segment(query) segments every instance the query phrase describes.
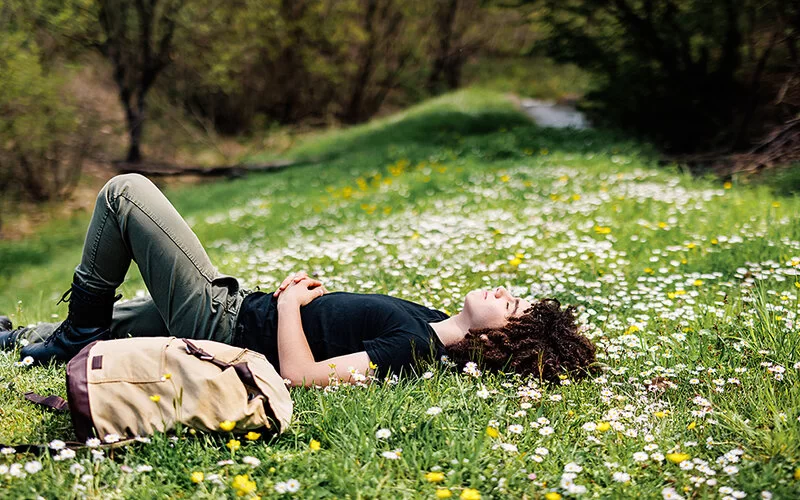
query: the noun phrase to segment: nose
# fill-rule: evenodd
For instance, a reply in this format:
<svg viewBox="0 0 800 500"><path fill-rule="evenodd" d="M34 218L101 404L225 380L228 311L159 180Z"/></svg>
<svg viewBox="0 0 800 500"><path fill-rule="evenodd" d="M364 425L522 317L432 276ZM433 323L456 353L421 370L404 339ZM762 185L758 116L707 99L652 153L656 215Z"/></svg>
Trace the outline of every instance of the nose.
<svg viewBox="0 0 800 500"><path fill-rule="evenodd" d="M510 296L509 292L503 287L501 286L495 289L495 297L497 297L498 298L503 296L504 295L509 294Z"/></svg>

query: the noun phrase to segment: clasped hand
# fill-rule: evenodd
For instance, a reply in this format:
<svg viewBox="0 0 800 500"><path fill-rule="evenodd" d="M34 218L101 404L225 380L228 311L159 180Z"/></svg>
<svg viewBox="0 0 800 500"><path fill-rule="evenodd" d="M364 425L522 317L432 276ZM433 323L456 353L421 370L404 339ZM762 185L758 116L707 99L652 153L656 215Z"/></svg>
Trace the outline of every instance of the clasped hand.
<svg viewBox="0 0 800 500"><path fill-rule="evenodd" d="M273 295L278 297L278 304L294 304L298 306L302 306L306 305L316 298L328 292L319 280L309 277L305 271L300 271L287 277Z"/></svg>

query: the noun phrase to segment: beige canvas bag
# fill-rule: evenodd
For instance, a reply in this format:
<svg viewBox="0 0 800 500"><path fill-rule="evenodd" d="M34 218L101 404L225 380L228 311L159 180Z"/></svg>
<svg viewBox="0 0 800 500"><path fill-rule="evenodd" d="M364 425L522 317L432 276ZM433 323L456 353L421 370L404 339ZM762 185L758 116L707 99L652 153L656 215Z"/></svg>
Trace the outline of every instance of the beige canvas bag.
<svg viewBox="0 0 800 500"><path fill-rule="evenodd" d="M276 434L284 431L289 425L293 407L289 392L280 376L263 355L249 350L207 340L191 340L173 337L142 337L94 342L87 346L68 363L67 370L67 403L55 396L46 397L27 394L29 400L53 407L68 405L76 435L83 443L88 438L118 435L121 439L151 435L156 431L167 432L179 424L203 431L220 431L222 421L234 422L233 432L255 431Z"/></svg>

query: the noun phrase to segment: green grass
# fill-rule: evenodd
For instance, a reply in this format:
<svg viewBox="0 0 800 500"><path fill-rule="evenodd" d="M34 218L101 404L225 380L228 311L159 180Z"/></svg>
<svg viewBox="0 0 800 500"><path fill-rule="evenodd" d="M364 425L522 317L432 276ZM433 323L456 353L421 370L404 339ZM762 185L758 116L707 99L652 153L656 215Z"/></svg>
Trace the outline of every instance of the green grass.
<svg viewBox="0 0 800 500"><path fill-rule="evenodd" d="M557 64L549 58L540 57L515 57L481 58L468 62L464 68L464 80L468 85L498 92L510 92L523 97L551 100L557 100L566 96L581 96L590 91L595 83L590 74L571 64Z"/></svg>
<svg viewBox="0 0 800 500"><path fill-rule="evenodd" d="M763 186L725 185L711 178L695 179L674 168L658 168L651 148L607 131L562 131L537 128L514 111L499 94L468 90L441 97L384 120L310 139L291 152L296 157L331 155L321 164L167 192L168 196L189 221L221 271L238 276L246 287L272 288L291 270L317 271L329 290L387 293L455 313L470 289L501 285L526 298L551 296L579 306L580 320L610 370L591 380L551 388L505 374L472 377L432 365L432 377L326 391L295 389L296 419L286 434L269 442L247 442L234 454L224 446L230 436L159 436L93 462L87 450L66 461L18 455L0 458L2 465L40 460L44 469L23 479L0 473L0 496L15 498L126 497L235 497L234 476L244 474L255 481L258 496L281 496L274 487L293 478L299 482L298 498L433 498L437 488L449 488L455 498L470 487L486 498L542 498L550 491L569 496L564 471L580 469L572 481L598 498L660 498L667 487L686 498L721 498L731 488L755 499L766 489L777 498L797 498L800 482L792 477L800 464L800 329L797 324L800 259L800 201ZM46 321L66 310L54 305L78 261L87 214L48 226L35 240L0 244L0 311L12 312L17 323ZM26 390L65 395L63 368L33 369L14 366L15 352L0 358L0 443L71 439L68 417L40 411L21 398ZM145 287L133 270L122 291L128 298ZM690 456L682 467L664 458L675 451ZM424 478L431 471L443 471L445 479L436 486ZM657 376L670 381L655 391L648 388ZM612 426L606 432L584 429L604 422ZM261 460L256 468L241 461L245 455ZM192 483L191 472L204 472L204 482ZM375 437L382 427L393 432L387 440ZM319 452L308 448L312 439L322 443ZM628 474L628 481L615 481L614 472ZM487 427L498 429L498 437L487 436ZM401 449L395 460L382 454Z"/></svg>

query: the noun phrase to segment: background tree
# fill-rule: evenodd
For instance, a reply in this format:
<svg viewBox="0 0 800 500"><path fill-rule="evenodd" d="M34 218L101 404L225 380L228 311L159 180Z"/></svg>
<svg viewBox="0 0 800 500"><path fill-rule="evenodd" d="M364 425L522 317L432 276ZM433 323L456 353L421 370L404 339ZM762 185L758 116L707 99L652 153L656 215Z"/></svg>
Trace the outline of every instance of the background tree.
<svg viewBox="0 0 800 500"><path fill-rule="evenodd" d="M712 148L729 148L736 138L734 123L750 122L743 104L753 100L763 73L757 62L761 58L763 66L772 64L772 71L780 71L782 57L769 47L776 43L785 44L797 34L786 22L775 22L777 12L788 9L785 0L775 0L758 3L748 0L542 0L540 28L548 31L547 52L562 62L573 62L596 73L603 80L600 88L588 95L594 120L620 126L629 130L640 131L670 151L689 151ZM747 40L761 55L746 63L742 56Z"/></svg>
<svg viewBox="0 0 800 500"><path fill-rule="evenodd" d="M114 77L125 113L130 139L126 162L138 162L141 158L141 137L146 114L146 97L159 75L170 62L170 55L178 14L185 4L184 0L97 0L93 7L100 31L96 42L92 43L112 64Z"/></svg>
<svg viewBox="0 0 800 500"><path fill-rule="evenodd" d="M432 47L433 61L426 85L429 92L435 94L460 87L462 80L462 69L468 58L474 55L484 44L490 34L480 28L481 17L486 14L486 9L481 9L478 0L435 0L432 19Z"/></svg>

